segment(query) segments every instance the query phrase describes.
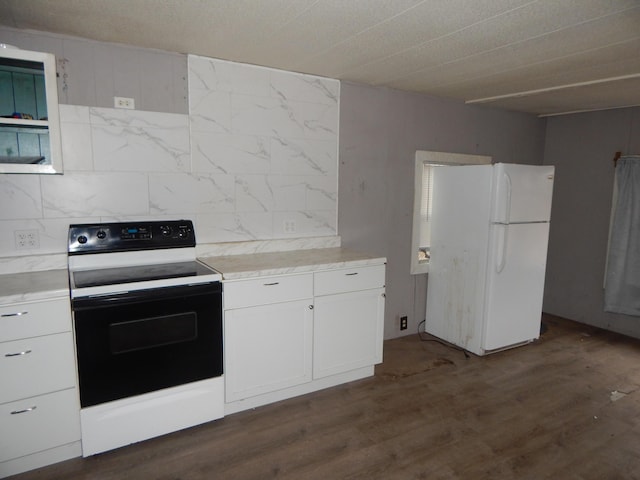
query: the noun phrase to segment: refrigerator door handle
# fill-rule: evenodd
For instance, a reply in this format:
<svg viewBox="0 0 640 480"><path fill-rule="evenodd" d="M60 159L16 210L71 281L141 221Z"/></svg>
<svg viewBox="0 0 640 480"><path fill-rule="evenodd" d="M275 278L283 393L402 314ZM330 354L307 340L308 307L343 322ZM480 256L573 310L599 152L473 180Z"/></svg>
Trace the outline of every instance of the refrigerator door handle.
<svg viewBox="0 0 640 480"><path fill-rule="evenodd" d="M500 248L500 255L497 260L495 268L496 273L500 273L503 271L506 264L508 238L509 224L502 224L498 226L503 229L502 231L502 244Z"/></svg>
<svg viewBox="0 0 640 480"><path fill-rule="evenodd" d="M512 183L511 178L509 174L505 172L504 177L506 181L507 191L506 206L505 207L506 215L505 222L507 225L510 221L510 215L512 195Z"/></svg>

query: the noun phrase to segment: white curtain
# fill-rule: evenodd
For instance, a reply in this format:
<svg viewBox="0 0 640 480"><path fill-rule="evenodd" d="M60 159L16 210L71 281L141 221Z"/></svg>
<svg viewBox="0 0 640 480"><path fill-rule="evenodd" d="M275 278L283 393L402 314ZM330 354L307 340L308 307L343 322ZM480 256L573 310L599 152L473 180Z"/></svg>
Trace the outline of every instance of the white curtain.
<svg viewBox="0 0 640 480"><path fill-rule="evenodd" d="M611 231L605 286L604 309L607 311L640 316L640 156L624 156L617 160L616 170L617 194L617 199Z"/></svg>

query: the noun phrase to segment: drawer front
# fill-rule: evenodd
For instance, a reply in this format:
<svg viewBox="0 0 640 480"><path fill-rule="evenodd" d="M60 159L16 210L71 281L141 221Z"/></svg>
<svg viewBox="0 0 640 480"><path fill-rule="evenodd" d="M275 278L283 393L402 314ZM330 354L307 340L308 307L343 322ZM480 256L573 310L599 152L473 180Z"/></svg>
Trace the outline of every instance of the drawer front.
<svg viewBox="0 0 640 480"><path fill-rule="evenodd" d="M63 332L71 331L71 323L70 300L66 298L36 302L12 304L0 307L0 342L4 342L18 339Z"/></svg>
<svg viewBox="0 0 640 480"><path fill-rule="evenodd" d="M4 461L80 440L79 406L76 389L69 389L58 392L0 405L0 461Z"/></svg>
<svg viewBox="0 0 640 480"><path fill-rule="evenodd" d="M373 265L375 266L354 267L356 268L316 272L314 279L314 295L318 296L377 288L384 287L385 283L385 265Z"/></svg>
<svg viewBox="0 0 640 480"><path fill-rule="evenodd" d="M313 294L313 275L309 274L263 277L247 280L224 282L224 306L225 310L243 307L269 304L311 298Z"/></svg>
<svg viewBox="0 0 640 480"><path fill-rule="evenodd" d="M72 333L66 333L56 334L0 343L0 403L3 403L68 388L75 386L75 366Z"/></svg>

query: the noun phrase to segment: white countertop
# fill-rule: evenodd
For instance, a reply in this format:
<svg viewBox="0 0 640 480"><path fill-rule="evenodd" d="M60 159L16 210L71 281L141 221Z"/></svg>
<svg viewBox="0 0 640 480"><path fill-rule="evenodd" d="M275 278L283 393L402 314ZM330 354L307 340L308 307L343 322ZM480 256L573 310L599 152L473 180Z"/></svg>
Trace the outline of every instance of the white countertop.
<svg viewBox="0 0 640 480"><path fill-rule="evenodd" d="M224 280L230 280L262 276L309 272L323 270L382 264L386 262L386 257L377 257L347 249L336 247L332 248L309 249L280 252L259 253L236 255L199 257L199 260L221 273Z"/></svg>
<svg viewBox="0 0 640 480"><path fill-rule="evenodd" d="M8 274L0 275L0 305L20 302L24 302L47 299L65 296L69 297L69 291L68 274L66 269L51 270Z"/></svg>
<svg viewBox="0 0 640 480"><path fill-rule="evenodd" d="M322 270L384 264L387 258L374 256L338 247L276 252L200 257L199 260L220 272L225 280L230 280L263 276L310 272ZM68 273L66 269L51 270L4 274L0 274L0 305L41 300L65 296L69 296Z"/></svg>

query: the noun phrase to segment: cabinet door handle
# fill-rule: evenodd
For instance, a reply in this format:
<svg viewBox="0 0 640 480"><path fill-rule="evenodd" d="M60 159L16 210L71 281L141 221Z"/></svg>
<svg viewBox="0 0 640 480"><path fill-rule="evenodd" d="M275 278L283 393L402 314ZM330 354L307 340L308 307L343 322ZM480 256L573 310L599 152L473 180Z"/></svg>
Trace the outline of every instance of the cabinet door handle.
<svg viewBox="0 0 640 480"><path fill-rule="evenodd" d="M21 356L29 354L33 351L29 349L21 352L11 353L7 353L3 356L7 357L10 357Z"/></svg>
<svg viewBox="0 0 640 480"><path fill-rule="evenodd" d="M314 305L309 305L309 309L312 310L314 309Z"/></svg>
<svg viewBox="0 0 640 480"><path fill-rule="evenodd" d="M17 312L13 313L5 314L0 315L1 318L11 317L20 316L28 314L28 311L25 311L21 312Z"/></svg>
<svg viewBox="0 0 640 480"><path fill-rule="evenodd" d="M344 275L349 276L353 276L358 274L358 272L354 272L352 273L347 273Z"/></svg>
<svg viewBox="0 0 640 480"><path fill-rule="evenodd" d="M26 408L22 410L19 410L11 411L10 414L13 415L25 413L33 411L38 407L34 405L34 406Z"/></svg>
<svg viewBox="0 0 640 480"><path fill-rule="evenodd" d="M268 283L262 284L265 286L272 286L277 285L280 283L278 282L274 282L272 283Z"/></svg>

